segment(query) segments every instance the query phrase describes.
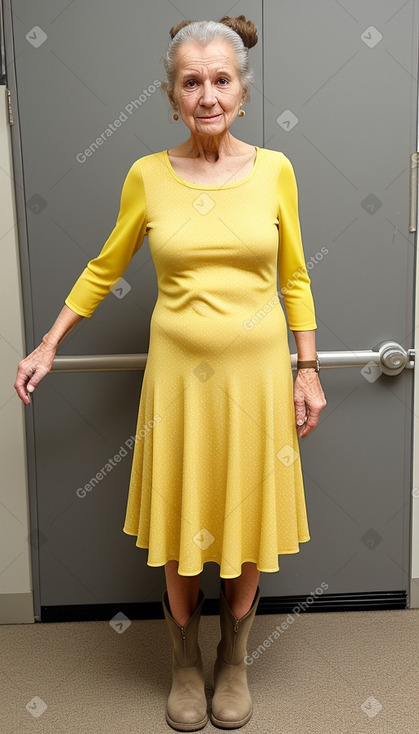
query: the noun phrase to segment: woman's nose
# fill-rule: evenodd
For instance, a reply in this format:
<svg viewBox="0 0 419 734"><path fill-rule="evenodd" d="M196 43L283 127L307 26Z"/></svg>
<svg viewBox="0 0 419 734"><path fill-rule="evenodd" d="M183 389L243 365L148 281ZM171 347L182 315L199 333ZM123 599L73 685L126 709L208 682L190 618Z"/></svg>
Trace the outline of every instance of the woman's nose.
<svg viewBox="0 0 419 734"><path fill-rule="evenodd" d="M201 99L204 104L212 104L216 101L214 91L211 83L208 79L203 85L202 95Z"/></svg>

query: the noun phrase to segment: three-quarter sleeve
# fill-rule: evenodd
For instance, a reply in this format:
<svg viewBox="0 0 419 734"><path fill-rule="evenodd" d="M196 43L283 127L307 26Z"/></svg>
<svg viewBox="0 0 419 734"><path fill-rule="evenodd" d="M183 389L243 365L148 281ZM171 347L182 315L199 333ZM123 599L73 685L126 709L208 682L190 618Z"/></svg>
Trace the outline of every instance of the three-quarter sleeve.
<svg viewBox="0 0 419 734"><path fill-rule="evenodd" d="M147 228L145 195L144 184L139 159L133 163L126 176L121 192L119 213L114 228L97 257L89 261L86 267L76 282L65 300L67 306L81 316L90 317L103 299L109 294L111 289L122 276L134 255L141 247Z"/></svg>
<svg viewBox="0 0 419 734"><path fill-rule="evenodd" d="M278 211L279 233L278 264L278 273L281 293L286 310L289 328L294 331L312 330L317 328L314 300L311 289L311 281L308 274L305 261L298 210L298 190L293 166L288 158L282 153L282 164L278 180L278 198L279 204Z"/></svg>

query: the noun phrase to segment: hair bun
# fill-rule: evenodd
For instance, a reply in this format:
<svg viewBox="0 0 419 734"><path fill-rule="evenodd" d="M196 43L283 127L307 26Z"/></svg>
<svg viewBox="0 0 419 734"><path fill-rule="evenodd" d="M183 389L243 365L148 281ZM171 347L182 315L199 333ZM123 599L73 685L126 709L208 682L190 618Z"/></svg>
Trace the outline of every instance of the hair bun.
<svg viewBox="0 0 419 734"><path fill-rule="evenodd" d="M188 25L194 21L188 20L181 20L177 25L173 26L170 30L170 36L172 40L176 34L184 27Z"/></svg>
<svg viewBox="0 0 419 734"><path fill-rule="evenodd" d="M217 22L223 23L237 32L242 39L244 46L249 49L256 45L258 40L257 31L257 27L253 21L246 19L244 15L240 15L234 18L228 16L224 16Z"/></svg>

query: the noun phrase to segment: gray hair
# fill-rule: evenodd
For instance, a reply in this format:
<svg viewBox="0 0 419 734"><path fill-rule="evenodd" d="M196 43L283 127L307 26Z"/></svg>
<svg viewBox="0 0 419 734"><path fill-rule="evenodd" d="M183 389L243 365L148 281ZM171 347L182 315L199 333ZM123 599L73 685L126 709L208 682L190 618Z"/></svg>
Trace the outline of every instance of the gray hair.
<svg viewBox="0 0 419 734"><path fill-rule="evenodd" d="M248 48L244 46L241 36L233 29L222 23L211 21L194 21L183 27L179 30L169 44L166 55L163 59L163 63L167 77L167 81L162 82L162 88L169 96L173 95L176 72L176 65L175 58L178 50L181 45L189 41L194 41L205 44L214 40L224 40L230 43L236 55L239 78L243 87L247 89L247 99L250 100L249 85L253 83L254 79L253 70L249 68Z"/></svg>

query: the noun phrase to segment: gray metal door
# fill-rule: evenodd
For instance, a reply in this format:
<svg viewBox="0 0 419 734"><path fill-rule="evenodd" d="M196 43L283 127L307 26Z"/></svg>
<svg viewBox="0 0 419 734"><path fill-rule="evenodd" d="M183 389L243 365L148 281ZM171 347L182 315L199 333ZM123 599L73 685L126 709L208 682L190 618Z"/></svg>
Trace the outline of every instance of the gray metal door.
<svg viewBox="0 0 419 734"><path fill-rule="evenodd" d="M264 4L265 75L264 80L265 117L264 146L285 151L293 162L299 184L299 201L305 254L311 278L318 318L317 341L319 350L345 350L370 349L384 340L395 340L407 350L413 346L415 240L409 232L409 166L411 153L416 150L417 70L417 2L374 1L349 3L269 1ZM312 539L298 556L282 558L282 578L265 581L265 591L304 594L325 580L328 593L373 592L409 589L409 537L411 500L412 402L413 371L406 369L395 378L369 366L322 371L321 379L328 403L317 429L301 443L306 494Z"/></svg>
<svg viewBox="0 0 419 734"><path fill-rule="evenodd" d="M231 132L245 141L282 151L292 160L297 177L303 238L317 311L317 346L319 351L369 349L389 338L410 349L413 335L414 235L409 235L409 156L416 147L417 0L403 4L380 0L351 3L350 11L340 3L286 0L257 2L236 3L231 14L245 13L260 28L260 42L250 53L256 78L245 120L237 119ZM178 144L189 135L182 123L172 123L168 101L158 88L169 28L182 18L218 18L227 13L224 2L202 3L189 0L144 2L93 0L87 4L13 1L13 39L9 37L9 63L13 68L11 41L14 45L17 120L13 131L15 152L21 144L25 206L19 219L28 352L50 327L74 281L90 258L97 254L115 224L122 182L131 163L142 155ZM84 372L49 375L40 385L27 412L33 558L37 617L49 607L159 601L165 573L146 565L147 552L122 532L131 459L127 442L134 431L142 380L142 372ZM300 442L311 538L296 555L280 556L280 574L262 574L261 585L264 597L308 596L324 582L328 594L405 593L408 588L412 407L412 369L391 377L370 366L321 371L321 379L328 402L316 431ZM109 297L67 337L57 354L147 353L150 317L157 294L154 268L146 240L124 275L124 290ZM202 582L208 597L218 596L217 566L208 564ZM89 493L77 492L94 476L101 475ZM126 454L111 463L111 471L100 471L124 446ZM290 352L296 350L290 333ZM13 88L12 67L8 86Z"/></svg>

